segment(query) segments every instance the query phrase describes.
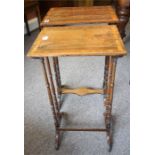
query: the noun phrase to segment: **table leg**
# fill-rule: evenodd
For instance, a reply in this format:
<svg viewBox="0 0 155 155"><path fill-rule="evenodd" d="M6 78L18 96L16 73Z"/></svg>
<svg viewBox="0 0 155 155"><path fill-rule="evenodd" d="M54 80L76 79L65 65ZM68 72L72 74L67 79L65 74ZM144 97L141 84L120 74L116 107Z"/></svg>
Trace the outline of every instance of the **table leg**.
<svg viewBox="0 0 155 155"><path fill-rule="evenodd" d="M105 58L105 62L104 75L104 79L103 88L106 89L107 88L108 74L108 69L109 57L107 55Z"/></svg>
<svg viewBox="0 0 155 155"><path fill-rule="evenodd" d="M54 101L55 106L58 118L60 117L59 111L60 111L58 104L57 97L56 98L56 93L54 85L53 78L51 70L50 61L49 63L49 58L46 58L47 65L49 77L51 86L52 94Z"/></svg>
<svg viewBox="0 0 155 155"><path fill-rule="evenodd" d="M117 0L117 5L116 9L119 19L118 28L123 39L126 35L125 32L125 28L129 20L130 14L130 0Z"/></svg>
<svg viewBox="0 0 155 155"><path fill-rule="evenodd" d="M53 57L53 62L54 70L56 78L57 92L59 101L59 105L61 108L61 103L62 105L61 100L61 79L59 67L59 62L58 57Z"/></svg>
<svg viewBox="0 0 155 155"><path fill-rule="evenodd" d="M104 102L106 110L105 113L105 122L107 130L108 130L107 135L107 139L109 146L109 151L111 151L112 147L112 113L111 115L112 111L112 106L113 94L114 84L115 76L116 66L117 58L111 56L109 57L108 68L108 78L107 82L106 95Z"/></svg>
<svg viewBox="0 0 155 155"><path fill-rule="evenodd" d="M55 107L53 98L52 93L49 82L47 73L46 68L45 60L44 57L41 61L42 63L44 76L45 80L48 93L49 100L52 108L52 111L54 120L55 132L56 132L55 135L55 148L58 149L60 144L60 131L58 129L60 124L59 123L58 117L57 116Z"/></svg>
<svg viewBox="0 0 155 155"><path fill-rule="evenodd" d="M55 127L56 131L58 126L59 126L57 115L56 116L56 111L53 98L50 86L47 73L46 68L45 59L44 58L42 59L41 60L43 68L43 71L46 84L48 95L50 103L52 108L53 115Z"/></svg>

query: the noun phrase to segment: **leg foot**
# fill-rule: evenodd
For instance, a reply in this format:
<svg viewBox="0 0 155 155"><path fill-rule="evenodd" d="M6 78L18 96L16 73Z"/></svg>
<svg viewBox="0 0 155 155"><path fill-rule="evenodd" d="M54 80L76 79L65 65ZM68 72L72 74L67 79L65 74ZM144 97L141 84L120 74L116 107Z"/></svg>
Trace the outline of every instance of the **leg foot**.
<svg viewBox="0 0 155 155"><path fill-rule="evenodd" d="M112 130L113 128L112 123L112 119L111 119L109 124L107 124L107 130L108 128L107 136L108 150L110 152L111 152L113 143L112 138Z"/></svg>
<svg viewBox="0 0 155 155"><path fill-rule="evenodd" d="M55 149L58 150L60 145L60 133L58 132L56 132L55 139Z"/></svg>
<svg viewBox="0 0 155 155"><path fill-rule="evenodd" d="M111 152L112 148L112 143L109 144L108 152Z"/></svg>

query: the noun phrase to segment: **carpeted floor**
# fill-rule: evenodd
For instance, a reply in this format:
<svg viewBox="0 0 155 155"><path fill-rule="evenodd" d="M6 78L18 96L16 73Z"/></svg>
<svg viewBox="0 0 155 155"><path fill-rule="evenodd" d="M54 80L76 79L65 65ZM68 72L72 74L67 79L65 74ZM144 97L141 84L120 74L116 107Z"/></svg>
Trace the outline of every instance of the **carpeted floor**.
<svg viewBox="0 0 155 155"><path fill-rule="evenodd" d="M112 152L108 153L107 149L106 134L102 132L101 133L91 132L67 132L63 133L60 149L57 152L54 148L54 130L52 114L49 103L41 67L39 60L33 60L25 57L25 155L109 155L130 155L130 114L129 76L130 69L129 68L130 59L129 54L127 56L118 59L114 94L113 105L114 131L113 139L114 141ZM97 87L101 88L103 83L104 61L104 57L64 57L60 59L60 67L62 79L62 83L73 87L84 86ZM62 107L62 111L68 113L67 117L63 121L67 127L104 127L103 114L104 110L103 105L103 95L90 95L82 97L74 95L65 95L63 97L64 103ZM38 29L29 36L25 36L25 55L36 37L38 33ZM129 50L130 45L129 38L126 42L126 48Z"/></svg>

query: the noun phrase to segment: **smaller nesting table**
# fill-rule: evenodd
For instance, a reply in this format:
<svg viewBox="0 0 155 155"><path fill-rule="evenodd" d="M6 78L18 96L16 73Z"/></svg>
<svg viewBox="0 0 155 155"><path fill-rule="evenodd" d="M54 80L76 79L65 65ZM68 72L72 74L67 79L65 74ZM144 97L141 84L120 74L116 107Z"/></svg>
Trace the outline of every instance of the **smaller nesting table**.
<svg viewBox="0 0 155 155"><path fill-rule="evenodd" d="M111 6L92 6L90 7L63 7L53 8L49 9L49 10L41 23L42 28L43 27L48 26L60 26L77 24L81 24L86 23L84 24L91 23L104 23L115 24L119 22L119 20L113 7Z"/></svg>
<svg viewBox="0 0 155 155"><path fill-rule="evenodd" d="M52 110L54 121L54 125L56 133L55 138L56 149L58 149L60 144L60 132L65 131L87 131L102 132L106 132L107 136L107 141L109 145L109 151L111 151L112 145L112 102L114 85L116 66L117 58L121 56L126 55L126 51L123 43L117 28L115 25L109 25L105 26L79 26L51 27L47 27L43 28L28 53L28 56L32 58L39 58L41 61L49 98ZM64 128L61 124L61 119L64 113L61 110L61 94L68 94L73 93L78 95L99 94L104 94L105 114L104 112L105 128ZM105 61L104 82L103 87L97 89L89 88L81 87L83 88L72 89L65 87L61 86L61 81L58 59L58 57L64 56L105 56ZM49 57L52 57L53 61L53 73L51 69ZM52 72L56 78L56 85L54 84Z"/></svg>

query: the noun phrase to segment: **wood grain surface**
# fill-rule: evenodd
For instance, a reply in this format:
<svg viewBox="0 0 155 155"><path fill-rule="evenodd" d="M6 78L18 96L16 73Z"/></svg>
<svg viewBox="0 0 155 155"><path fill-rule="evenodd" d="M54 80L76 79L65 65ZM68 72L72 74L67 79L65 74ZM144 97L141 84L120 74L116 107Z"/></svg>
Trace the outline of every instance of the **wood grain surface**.
<svg viewBox="0 0 155 155"><path fill-rule="evenodd" d="M51 8L48 12L46 16L44 18L41 24L41 26L46 26L61 25L72 24L89 23L117 23L119 20L112 6L93 6L91 7L65 7Z"/></svg>
<svg viewBox="0 0 155 155"><path fill-rule="evenodd" d="M123 43L117 28L115 25L109 25L103 26L99 25L101 26L77 26L55 27L47 27L43 28L31 48L27 55L30 57L39 57L58 56L96 56L121 56L126 54L126 51Z"/></svg>
<svg viewBox="0 0 155 155"><path fill-rule="evenodd" d="M82 87L78 88L74 89L76 88L73 89L69 88L61 88L62 94L75 94L81 96L92 94L104 94L104 90L102 89L97 89L91 88Z"/></svg>

